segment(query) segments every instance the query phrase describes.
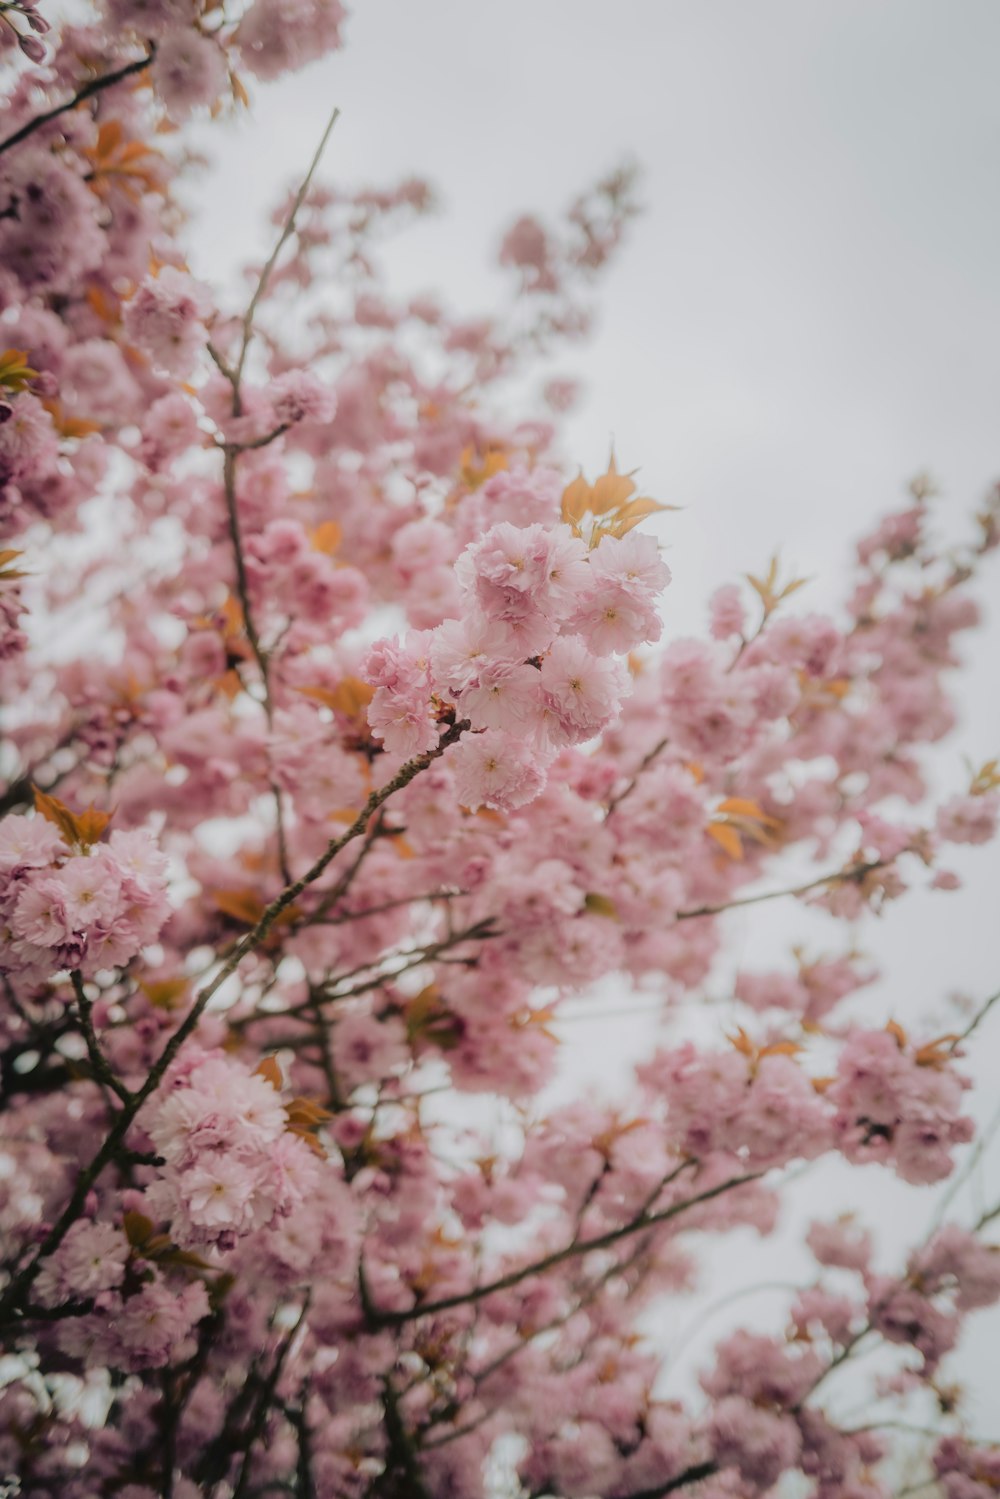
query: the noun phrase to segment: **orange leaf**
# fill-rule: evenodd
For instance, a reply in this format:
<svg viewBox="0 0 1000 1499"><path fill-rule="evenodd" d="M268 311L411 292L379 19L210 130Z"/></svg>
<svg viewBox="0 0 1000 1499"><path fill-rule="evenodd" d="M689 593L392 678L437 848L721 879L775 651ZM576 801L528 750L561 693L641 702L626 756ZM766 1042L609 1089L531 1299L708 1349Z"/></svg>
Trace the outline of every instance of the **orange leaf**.
<svg viewBox="0 0 1000 1499"><path fill-rule="evenodd" d="M255 1070L254 1075L260 1076L272 1086L276 1091L280 1091L283 1085L283 1080L279 1064L273 1055L269 1055L261 1060Z"/></svg>
<svg viewBox="0 0 1000 1499"><path fill-rule="evenodd" d="M727 1033L727 1038L737 1051L749 1058L754 1058L757 1053L756 1048L743 1028L739 1026L734 1036Z"/></svg>
<svg viewBox="0 0 1000 1499"><path fill-rule="evenodd" d="M313 1100L305 1097L295 1097L286 1106L286 1113L291 1124L301 1129L314 1129L333 1118L333 1114Z"/></svg>
<svg viewBox="0 0 1000 1499"><path fill-rule="evenodd" d="M724 824L712 823L707 827L706 831L733 860L742 860L744 856L742 842L739 834L735 828Z"/></svg>
<svg viewBox="0 0 1000 1499"><path fill-rule="evenodd" d="M311 532L311 542L314 549L320 552L330 555L334 554L342 539L342 527L335 520L329 520L321 524Z"/></svg>
<svg viewBox="0 0 1000 1499"><path fill-rule="evenodd" d="M627 476L618 474L612 457L608 471L597 479L592 487L590 507L594 514L601 515L613 510L620 510L628 503L636 488L635 484Z"/></svg>
<svg viewBox="0 0 1000 1499"><path fill-rule="evenodd" d="M243 683L236 669L229 669L221 676L213 680L212 685L231 702L243 691Z"/></svg>
<svg viewBox="0 0 1000 1499"><path fill-rule="evenodd" d="M561 506L562 519L567 523L571 524L580 522L587 510L591 492L590 486L581 474L566 487L562 495Z"/></svg>
<svg viewBox="0 0 1000 1499"><path fill-rule="evenodd" d="M31 380L37 376L38 372L27 364L28 352L15 349L8 349L0 355L0 385L10 391L16 393L24 389Z"/></svg>
<svg viewBox="0 0 1000 1499"><path fill-rule="evenodd" d="M169 1011L175 1008L176 1003L188 989L188 982L184 977L166 980L150 981L139 981L139 987L155 1007Z"/></svg>
<svg viewBox="0 0 1000 1499"><path fill-rule="evenodd" d="M229 77L233 95L237 102L245 108L249 108L250 104L250 97L244 85L239 77L234 71L230 71ZM214 3L207 9L214 9L219 7Z"/></svg>
<svg viewBox="0 0 1000 1499"><path fill-rule="evenodd" d="M334 688L323 686L302 686L297 689L300 693L349 718L359 718L374 695L374 688L369 684L355 677L344 677Z"/></svg>
<svg viewBox="0 0 1000 1499"><path fill-rule="evenodd" d="M116 305L102 288L94 284L89 284L86 291L86 300L91 310L104 322L113 323L118 320L118 309Z"/></svg>
<svg viewBox="0 0 1000 1499"><path fill-rule="evenodd" d="M301 694L314 701L334 711L339 701L336 690L318 685L316 686L302 686L295 689Z"/></svg>
<svg viewBox="0 0 1000 1499"><path fill-rule="evenodd" d="M913 1058L918 1066L938 1068L945 1066L952 1058L955 1046L961 1041L962 1037L956 1033L948 1033L918 1048Z"/></svg>
<svg viewBox="0 0 1000 1499"><path fill-rule="evenodd" d="M473 446L467 446L462 453L460 463L461 480L467 489L474 490L480 487L496 473L506 469L508 465L508 457L502 447L490 443L480 455Z"/></svg>
<svg viewBox="0 0 1000 1499"><path fill-rule="evenodd" d="M895 1021L889 1021L885 1027L886 1031L893 1036L901 1050L904 1049L907 1043L907 1038L905 1030Z"/></svg>
<svg viewBox="0 0 1000 1499"><path fill-rule="evenodd" d="M768 1044L761 1049L759 1053L760 1058L773 1055L782 1055L793 1056L801 1053L804 1049L800 1044L793 1041L788 1040Z"/></svg>
<svg viewBox="0 0 1000 1499"><path fill-rule="evenodd" d="M755 801L749 799L737 797L728 797L719 804L718 811L723 812L731 812L763 821L769 820Z"/></svg>
<svg viewBox="0 0 1000 1499"><path fill-rule="evenodd" d="M89 847L98 841L111 820L111 814L99 811L92 806L77 816L78 841L85 846Z"/></svg>
<svg viewBox="0 0 1000 1499"><path fill-rule="evenodd" d="M357 810L349 808L340 808L330 811L327 815L328 819L337 822L350 826L360 814Z"/></svg>
<svg viewBox="0 0 1000 1499"><path fill-rule="evenodd" d="M24 570L10 565L23 555L20 550L9 548L0 549L0 581L11 582L24 578L31 575Z"/></svg>
<svg viewBox="0 0 1000 1499"><path fill-rule="evenodd" d="M88 848L99 839L111 819L111 814L100 812L91 807L81 814L75 814L59 800L33 786L34 804L38 813L57 827L70 845Z"/></svg>
<svg viewBox="0 0 1000 1499"><path fill-rule="evenodd" d="M123 128L121 122L115 118L101 124L99 128L95 154L100 157L107 156L120 144L123 134Z"/></svg>
<svg viewBox="0 0 1000 1499"><path fill-rule="evenodd" d="M235 890L217 890L212 893L212 897L218 909L225 914L249 925L255 925L263 914L265 907L259 896L252 890Z"/></svg>

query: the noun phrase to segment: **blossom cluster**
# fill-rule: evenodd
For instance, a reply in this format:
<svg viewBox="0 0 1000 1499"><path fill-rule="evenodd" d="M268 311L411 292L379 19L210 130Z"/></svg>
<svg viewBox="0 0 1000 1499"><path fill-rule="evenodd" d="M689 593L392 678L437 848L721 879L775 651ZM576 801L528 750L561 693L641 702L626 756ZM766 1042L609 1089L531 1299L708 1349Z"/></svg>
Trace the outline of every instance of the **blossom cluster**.
<svg viewBox="0 0 1000 1499"><path fill-rule="evenodd" d="M170 1223L173 1240L187 1248L206 1245L231 1249L239 1237L269 1226L277 1216L287 1217L303 1204L316 1187L317 1159L303 1139L287 1130L288 1115L279 1093L270 1081L220 1057L188 1051L166 1078L162 1089L140 1122L166 1166L143 1196L151 1217Z"/></svg>
<svg viewBox="0 0 1000 1499"><path fill-rule="evenodd" d="M0 958L0 972L37 980L59 970L77 970L86 978L102 970L125 966L143 947L155 941L170 913L166 884L167 862L150 835L142 829L112 832L107 842L91 847L69 847L59 829L38 817L11 815L0 826L0 920L6 933Z"/></svg>
<svg viewBox="0 0 1000 1499"><path fill-rule="evenodd" d="M653 538L634 531L620 538L605 533L592 548L566 524L499 522L463 550L455 565L459 614L430 630L375 644L365 666L376 692L368 710L368 724L389 752L408 758L435 748L444 714L468 720L474 734L450 754L460 801L472 811L483 805L509 812L533 799L544 786L546 767L560 748L590 741L615 717L630 686L628 669L616 656L660 637L662 626L655 599L670 577ZM532 478L526 474L519 488L533 493Z"/></svg>

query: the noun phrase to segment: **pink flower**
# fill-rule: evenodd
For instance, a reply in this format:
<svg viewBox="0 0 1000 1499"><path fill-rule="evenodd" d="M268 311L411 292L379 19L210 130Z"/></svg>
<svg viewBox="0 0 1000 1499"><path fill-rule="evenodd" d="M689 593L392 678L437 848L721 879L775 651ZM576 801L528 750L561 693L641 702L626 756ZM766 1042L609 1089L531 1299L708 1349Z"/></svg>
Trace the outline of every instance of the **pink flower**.
<svg viewBox="0 0 1000 1499"><path fill-rule="evenodd" d="M437 746L440 736L434 711L424 691L417 686L407 691L391 690L379 687L368 706L367 719L371 731L384 745L386 750L406 760L433 749Z"/></svg>
<svg viewBox="0 0 1000 1499"><path fill-rule="evenodd" d="M203 1157L189 1169L182 1172L176 1183L177 1198L185 1217L195 1228L207 1231L209 1237L216 1237L219 1230L230 1229L237 1233L245 1232L253 1225L252 1202L259 1174L248 1162L228 1152Z"/></svg>
<svg viewBox="0 0 1000 1499"><path fill-rule="evenodd" d="M12 929L15 935L32 944L45 947L56 947L68 938L72 930L66 907L66 893L62 882L54 876L37 880L22 891L11 918Z"/></svg>
<svg viewBox="0 0 1000 1499"><path fill-rule="evenodd" d="M557 638L542 664L541 679L545 705L554 719L553 742L565 744L579 743L591 738L613 718L631 687L627 670L620 662L595 657L578 636Z"/></svg>
<svg viewBox="0 0 1000 1499"><path fill-rule="evenodd" d="M956 1224L949 1224L940 1229L926 1246L912 1256L908 1267L911 1275L926 1295L936 1295L946 1290L953 1293L956 1309L965 1312L993 1305L1000 1299L1000 1246L984 1242L980 1237Z"/></svg>
<svg viewBox="0 0 1000 1499"><path fill-rule="evenodd" d="M68 850L56 826L39 816L9 815L0 822L0 873L13 879L29 870L47 867L60 855L65 856Z"/></svg>
<svg viewBox="0 0 1000 1499"><path fill-rule="evenodd" d="M820 1264L864 1273L868 1269L872 1251L872 1240L868 1232L858 1226L849 1215L832 1222L813 1221L806 1236L806 1242Z"/></svg>
<svg viewBox="0 0 1000 1499"><path fill-rule="evenodd" d="M131 1249L122 1228L109 1223L80 1220L72 1225L61 1245L44 1265L42 1272L35 1284L34 1295L43 1305L52 1307L65 1300L85 1301L121 1285Z"/></svg>
<svg viewBox="0 0 1000 1499"><path fill-rule="evenodd" d="M938 809L936 822L938 835L946 842L975 845L986 843L995 836L1000 815L1000 797L996 794L955 796Z"/></svg>
<svg viewBox="0 0 1000 1499"><path fill-rule="evenodd" d="M205 322L212 312L211 295L207 288L187 274L169 265L162 268L158 276L148 276L125 309L125 325L127 333L157 367L180 378L188 376L208 338Z"/></svg>
<svg viewBox="0 0 1000 1499"><path fill-rule="evenodd" d="M153 403L144 416L142 423L142 442L140 451L143 463L153 472L159 472L175 459L198 445L201 437L195 411L189 399L180 392L172 392Z"/></svg>
<svg viewBox="0 0 1000 1499"><path fill-rule="evenodd" d="M332 1032L332 1045L336 1070L349 1091L365 1083L382 1081L404 1067L410 1059L404 1022L396 1017L378 1017L361 1011L336 1017Z"/></svg>
<svg viewBox="0 0 1000 1499"><path fill-rule="evenodd" d="M622 538L604 537L595 551L590 554L590 576L580 593L567 627L580 634L590 648L599 654L627 651L640 643L658 641L662 632L662 622L656 607L657 597L670 580L670 572L660 557L654 538L632 531Z"/></svg>
<svg viewBox="0 0 1000 1499"><path fill-rule="evenodd" d="M796 1465L801 1445L799 1430L794 1419L761 1409L738 1395L730 1395L718 1401L713 1408L709 1419L708 1430L713 1456L720 1468L736 1467L745 1479L759 1490L769 1489L785 1470Z"/></svg>
<svg viewBox="0 0 1000 1499"><path fill-rule="evenodd" d="M57 875L63 891L63 905L70 930L84 930L89 926L111 921L121 907L121 883L117 868L113 860L87 856L68 859Z"/></svg>
<svg viewBox="0 0 1000 1499"><path fill-rule="evenodd" d="M498 662L487 665L479 671L477 684L466 688L459 696L460 711L463 717L468 717L474 728L486 728L516 730L518 726L528 724L538 716L541 704L541 690L539 672L531 666Z"/></svg>
<svg viewBox="0 0 1000 1499"><path fill-rule="evenodd" d="M410 633L404 647L395 638L378 641L370 650L364 667L368 680L376 685L376 690L367 710L369 727L390 752L407 759L435 748L439 742L440 734L431 693L427 652L431 639L430 635Z"/></svg>
<svg viewBox="0 0 1000 1499"><path fill-rule="evenodd" d="M503 626L511 649L516 649L522 658L542 652L551 640L555 627L588 575L585 546L567 531L561 535L540 525L520 527L500 522L463 553L456 565L456 574L462 589L472 596L489 621Z"/></svg>
<svg viewBox="0 0 1000 1499"><path fill-rule="evenodd" d="M245 66L261 80L273 79L341 46L341 29L347 15L339 0L254 0L240 21L235 35Z"/></svg>
<svg viewBox="0 0 1000 1499"><path fill-rule="evenodd" d="M448 760L454 772L456 793L461 804L472 811L484 805L506 812L512 811L532 800L544 787L546 775L545 763L537 750L520 738L497 729L488 729L481 733L467 735L448 751Z"/></svg>
<svg viewBox="0 0 1000 1499"><path fill-rule="evenodd" d="M709 628L713 639L722 640L743 634L746 622L746 615L739 586L735 584L726 584L715 591L709 602L710 621Z"/></svg>
<svg viewBox="0 0 1000 1499"><path fill-rule="evenodd" d="M133 1369L157 1368L171 1362L181 1362L192 1350L190 1335L194 1327L209 1313L210 1307L206 1286L199 1280L180 1287L169 1287L160 1280L144 1287L124 1303L121 1313L115 1318L114 1330L131 1356Z"/></svg>
<svg viewBox="0 0 1000 1499"><path fill-rule="evenodd" d="M279 426L291 426L301 422L308 422L326 424L332 422L336 409L336 394L309 370L290 370L272 380L268 393L272 407L275 424Z"/></svg>
<svg viewBox="0 0 1000 1499"><path fill-rule="evenodd" d="M175 120L183 121L196 109L209 107L218 99L227 81L226 55L218 43L191 28L178 28L163 39L158 46L153 74L154 84L167 109Z"/></svg>
<svg viewBox="0 0 1000 1499"><path fill-rule="evenodd" d="M477 613L470 616L445 621L433 631L430 650L431 674L436 687L448 695L477 685L481 671L502 660L505 653L506 635L501 626L491 623Z"/></svg>

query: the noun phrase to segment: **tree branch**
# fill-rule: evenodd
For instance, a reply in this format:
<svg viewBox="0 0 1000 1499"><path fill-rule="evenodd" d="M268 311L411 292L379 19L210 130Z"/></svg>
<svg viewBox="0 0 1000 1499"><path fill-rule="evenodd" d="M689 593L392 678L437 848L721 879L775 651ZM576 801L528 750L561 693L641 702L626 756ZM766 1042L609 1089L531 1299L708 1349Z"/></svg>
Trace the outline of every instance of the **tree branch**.
<svg viewBox="0 0 1000 1499"><path fill-rule="evenodd" d="M71 979L76 998L81 1027L95 1078L112 1092L126 1105L131 1102L133 1094L118 1078L100 1048L93 1022L92 1004L86 994L82 976L78 970L72 970Z"/></svg>
<svg viewBox="0 0 1000 1499"><path fill-rule="evenodd" d="M335 108L329 119L306 174L297 192L281 233L269 258L263 268L243 321L241 348L233 374L234 403L236 416L240 414L240 386L250 343L252 339L254 320L257 308L264 295L281 251L293 232L297 215L304 201L329 139L340 113L339 108Z"/></svg>
<svg viewBox="0 0 1000 1499"><path fill-rule="evenodd" d="M81 88L73 97L62 104L34 118L0 143L0 155L21 143L49 122L70 111L89 98L133 75L140 73L150 66L155 57L155 44L150 42L150 50L144 58L136 60L116 71L93 80Z"/></svg>
<svg viewBox="0 0 1000 1499"><path fill-rule="evenodd" d="M464 1305L473 1304L499 1291L509 1289L572 1258L608 1247L633 1234L658 1226L703 1203L710 1201L732 1189L759 1179L766 1173L760 1171L736 1178L731 1178L691 1198L654 1213L642 1213L628 1223L587 1240L576 1240L539 1260L464 1292L401 1311L382 1311L371 1305L367 1311L372 1328L397 1326Z"/></svg>
<svg viewBox="0 0 1000 1499"><path fill-rule="evenodd" d="M790 896L798 896L818 888L843 882L860 882L867 874L887 866L891 860L877 860L859 864L812 880L799 886L756 894L713 905L706 905L677 912L677 921L719 914L735 909Z"/></svg>

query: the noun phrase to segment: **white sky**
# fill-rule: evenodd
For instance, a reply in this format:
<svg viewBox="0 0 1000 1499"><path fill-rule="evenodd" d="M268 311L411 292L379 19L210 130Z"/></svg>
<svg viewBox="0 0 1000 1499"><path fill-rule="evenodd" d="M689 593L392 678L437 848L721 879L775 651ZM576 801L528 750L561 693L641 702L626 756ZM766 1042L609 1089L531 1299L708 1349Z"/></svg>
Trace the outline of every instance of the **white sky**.
<svg viewBox="0 0 1000 1499"><path fill-rule="evenodd" d="M597 337L560 363L587 382L587 400L569 426L566 449L591 472L604 463L612 436L624 467L641 465L644 491L687 508L663 524L675 581L666 600L669 633L700 629L705 598L718 583L764 564L777 545L790 566L815 578L802 607L827 607L839 597L851 543L918 470L929 469L942 484L941 523L954 535L1000 470L997 405L1000 364L1000 202L996 182L1000 128L1000 8L991 0L602 0L506 0L502 7L463 0L359 0L346 51L281 84L259 89L250 118L203 132L214 167L196 187L191 269L219 284L269 245L266 215L281 188L301 176L333 103L343 110L325 165L326 177L378 184L417 170L438 186L447 214L408 232L393 257L407 288L441 289L469 313L487 310L500 281L490 267L500 228L520 211L553 209L626 154L640 160L645 213L603 287ZM951 989L983 997L1000 984L1000 849L949 861L969 874L963 894L906 900L862 940L891 967L892 982L871 993L874 1021L933 1013ZM959 735L936 756L942 787L960 788L963 752L979 763L1000 750L1000 569L995 563L981 591L989 626L972 646ZM857 1205L880 1218L887 1247L917 1233L933 1208L928 1194L898 1187L882 1173L826 1172L807 1210ZM572 1079L604 1080L618 1070L608 1061L647 1047L651 1022L631 1017L566 1027ZM845 940L841 928L817 926L789 904L733 919L734 959L765 965L809 929L832 947ZM964 1361L982 1434L1000 1428L1000 1395L987 1378L996 1325L977 1336ZM725 1262L723 1290L748 1277L801 1274L789 1249L777 1245ZM980 1063L982 1113L995 1107L1000 1015ZM667 1332L686 1323L689 1310L664 1317Z"/></svg>

